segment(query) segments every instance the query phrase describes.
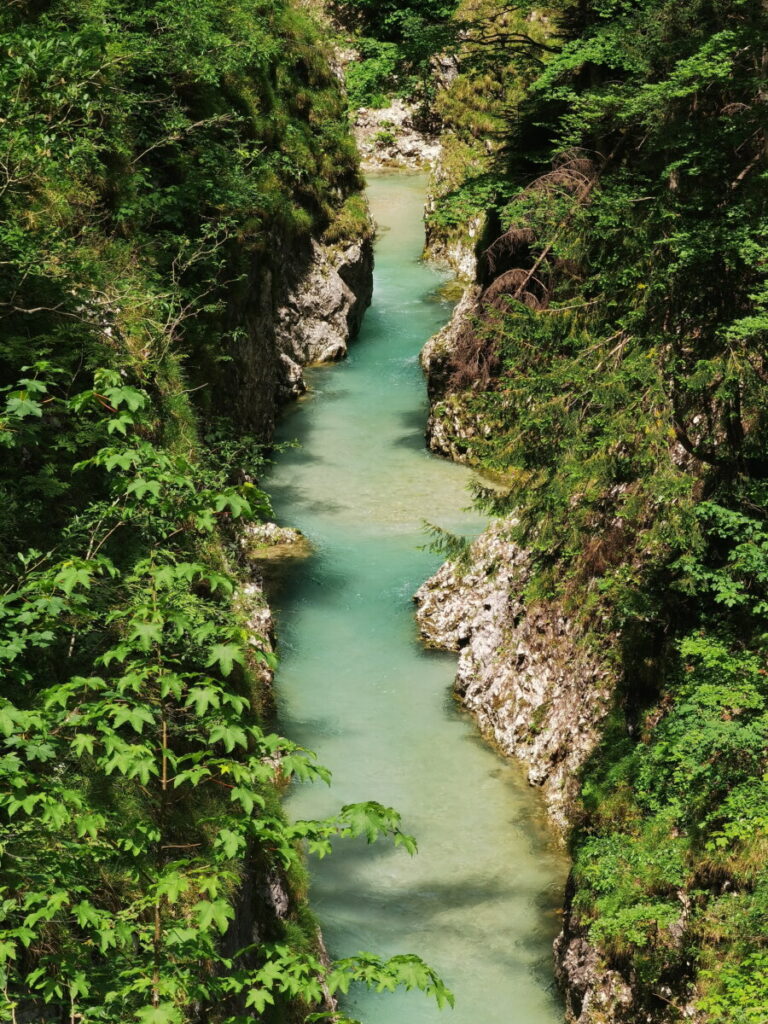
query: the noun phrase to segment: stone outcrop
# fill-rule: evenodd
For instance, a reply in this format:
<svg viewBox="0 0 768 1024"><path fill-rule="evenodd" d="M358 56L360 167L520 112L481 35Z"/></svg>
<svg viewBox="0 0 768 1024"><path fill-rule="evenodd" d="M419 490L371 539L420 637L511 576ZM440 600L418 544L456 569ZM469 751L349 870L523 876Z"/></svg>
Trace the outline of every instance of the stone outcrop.
<svg viewBox="0 0 768 1024"><path fill-rule="evenodd" d="M362 157L364 169L375 170L390 168L421 169L435 165L440 152L440 142L438 137L427 132L420 126L416 107L400 98L395 98L388 107L379 109L361 108L356 112L353 130Z"/></svg>
<svg viewBox="0 0 768 1024"><path fill-rule="evenodd" d="M466 288L461 299L455 307L450 321L439 331L427 341L420 353L420 363L426 378L428 395L431 401L443 396L448 383L452 353L460 330L467 317L471 315L480 294L480 287L475 284Z"/></svg>
<svg viewBox="0 0 768 1024"><path fill-rule="evenodd" d="M269 567L282 559L304 557L311 552L311 545L299 530L267 522L244 524L240 530L238 538L242 561L251 578L238 589L234 599L234 608L237 618L249 635L250 643L246 651L246 664L256 683L256 692L251 696L268 715L273 711L273 692L276 641L274 619L265 591L265 579ZM231 956L246 947L281 939L284 925L296 907L305 901L305 897L297 893L280 867L248 858L234 900L234 918L223 940L225 951ZM314 933L315 952L323 964L331 966L319 926ZM320 1005L325 1011L335 1011L338 1003L323 981L323 995ZM271 761L277 781L280 776L280 758L276 755Z"/></svg>
<svg viewBox="0 0 768 1024"><path fill-rule="evenodd" d="M274 657L276 642L274 621L271 609L266 598L261 579L255 574L254 578L240 587L235 599L235 610L238 618L248 634L249 642L246 652L247 667L257 682L258 692L253 695L254 702L260 705L259 710L270 710L272 705L272 690L274 679Z"/></svg>
<svg viewBox="0 0 768 1024"><path fill-rule="evenodd" d="M290 390L295 393L304 387L299 368L312 363L337 361L346 355L349 341L359 330L364 312L372 298L372 255L369 241L358 241L335 252L313 240L311 260L301 278L292 285L276 313L276 341L287 371Z"/></svg>
<svg viewBox="0 0 768 1024"><path fill-rule="evenodd" d="M463 227L461 232L439 230L427 222L425 253L429 259L446 266L453 270L460 279L473 282L475 278L477 259L474 246L484 233L484 217L472 217ZM426 209L429 217L429 203Z"/></svg>
<svg viewBox="0 0 768 1024"><path fill-rule="evenodd" d="M577 931L572 933L568 921L555 943L556 976L566 995L566 1010L569 1020L577 1024L597 1024L604 1021L613 1024L631 1024L644 1018L639 1014L632 988L618 972L609 968L601 957L596 947ZM570 919L570 904L566 908L566 916Z"/></svg>
<svg viewBox="0 0 768 1024"><path fill-rule="evenodd" d="M448 562L416 592L417 618L422 637L428 644L459 652L455 689L465 707L473 713L485 735L505 754L519 759L526 767L530 783L542 789L552 818L563 832L568 827L569 811L577 797L579 771L599 740L600 724L608 709L612 678L607 668L580 644L576 629L556 605L524 606L523 594L529 569L526 553L506 538L503 520L486 531L469 550L466 568L457 562Z"/></svg>
<svg viewBox="0 0 768 1024"><path fill-rule="evenodd" d="M230 308L231 342L226 356L230 360L221 388L231 397L236 419L253 434L267 441L271 437L280 405L305 391L302 367L310 363L333 361L344 357L351 339L356 335L372 296L373 280L372 230L363 237L331 246L309 238L302 246L275 239L269 260L255 260L238 301Z"/></svg>

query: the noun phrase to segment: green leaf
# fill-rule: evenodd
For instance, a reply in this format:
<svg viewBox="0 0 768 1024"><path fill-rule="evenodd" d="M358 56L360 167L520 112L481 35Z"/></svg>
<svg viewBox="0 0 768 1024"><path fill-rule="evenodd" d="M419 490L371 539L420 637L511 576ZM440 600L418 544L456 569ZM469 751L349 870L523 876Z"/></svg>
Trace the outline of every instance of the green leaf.
<svg viewBox="0 0 768 1024"><path fill-rule="evenodd" d="M159 497L161 493L161 485L159 481L155 480L149 480L139 477L132 481L126 489L126 494L135 494L137 498L141 499L148 493L155 497Z"/></svg>
<svg viewBox="0 0 768 1024"><path fill-rule="evenodd" d="M156 621L134 621L132 630L130 634L130 639L138 641L140 649L146 652L149 651L154 643L160 643L162 639L163 629L163 623L155 620Z"/></svg>
<svg viewBox="0 0 768 1024"><path fill-rule="evenodd" d="M247 737L245 732L241 727L222 724L217 724L209 731L209 743L221 742L229 754L236 745L247 748Z"/></svg>
<svg viewBox="0 0 768 1024"><path fill-rule="evenodd" d="M210 651L206 667L219 666L220 670L224 676L229 676L232 671L234 663L244 665L244 656L241 648L234 644L214 644Z"/></svg>
<svg viewBox="0 0 768 1024"><path fill-rule="evenodd" d="M216 845L221 848L228 859L236 857L245 847L245 838L239 834L230 829L224 828L219 831L216 841Z"/></svg>
<svg viewBox="0 0 768 1024"><path fill-rule="evenodd" d="M72 749L76 756L81 756L85 752L92 755L94 748L95 736L85 733L79 732L72 738Z"/></svg>
<svg viewBox="0 0 768 1024"><path fill-rule="evenodd" d="M250 989L247 994L245 1004L247 1008L254 1007L257 1013L261 1014L267 1005L274 1005L274 998L271 992L267 988L260 987Z"/></svg>
<svg viewBox="0 0 768 1024"><path fill-rule="evenodd" d="M88 900L84 900L72 907L72 912L78 924L81 928L98 926L101 922L100 914L93 905Z"/></svg>
<svg viewBox="0 0 768 1024"><path fill-rule="evenodd" d="M158 897L164 896L171 904L176 903L181 895L189 890L189 881L180 871L171 871L163 876L156 886L156 893Z"/></svg>
<svg viewBox="0 0 768 1024"><path fill-rule="evenodd" d="M183 1024L183 1018L181 1012L171 1004L166 1003L156 1006L147 1006L137 1011L135 1015L136 1019L141 1024Z"/></svg>
<svg viewBox="0 0 768 1024"><path fill-rule="evenodd" d="M223 935L229 927L229 921L234 919L234 911L230 904L223 900L208 901L204 900L197 903L193 909L197 917L199 926L205 930L210 929L214 924Z"/></svg>
<svg viewBox="0 0 768 1024"><path fill-rule="evenodd" d="M238 801L241 805L247 814L251 814L256 803L262 808L265 806L265 799L253 790L240 787L236 787L231 791L230 798L232 802Z"/></svg>
<svg viewBox="0 0 768 1024"><path fill-rule="evenodd" d="M154 725L155 720L151 711L145 707L139 706L121 706L114 712L113 719L113 725L115 729L126 723L130 724L133 729L138 733L142 733L144 725Z"/></svg>
<svg viewBox="0 0 768 1024"><path fill-rule="evenodd" d="M21 419L31 416L41 418L43 414L42 405L38 402L26 396L25 392L20 392L15 396L8 398L6 406L7 412L17 418Z"/></svg>
<svg viewBox="0 0 768 1024"><path fill-rule="evenodd" d="M196 716L202 717L209 707L218 708L220 705L220 692L218 688L211 686L197 686L190 689L185 703L185 707L189 707L194 704Z"/></svg>
<svg viewBox="0 0 768 1024"><path fill-rule="evenodd" d="M75 587L81 586L86 589L89 589L91 585L91 571L83 566L78 566L70 563L64 565L57 574L54 580L55 585L65 592L67 595L71 595Z"/></svg>

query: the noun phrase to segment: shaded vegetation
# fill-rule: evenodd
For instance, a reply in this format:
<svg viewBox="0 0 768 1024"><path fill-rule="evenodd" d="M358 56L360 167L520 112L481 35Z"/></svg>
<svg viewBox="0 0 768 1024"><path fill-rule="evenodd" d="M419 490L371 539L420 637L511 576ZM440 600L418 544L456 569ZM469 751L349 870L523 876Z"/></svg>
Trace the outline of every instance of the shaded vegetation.
<svg viewBox="0 0 768 1024"><path fill-rule="evenodd" d="M334 0L328 5L342 26L353 33L353 41L362 58L351 62L347 69L347 87L351 105L355 107L385 107L394 94L428 104L434 93L432 62L434 55L456 35L457 25L452 16L459 0Z"/></svg>
<svg viewBox="0 0 768 1024"><path fill-rule="evenodd" d="M615 713L602 745L585 771L582 809L573 840L577 919L611 965L637 986L643 1014L674 1020L689 1001L716 1022L766 1019L766 875L768 738L766 640L768 633L768 518L766 240L766 12L752 0L600 2L549 4L547 34L491 58L499 79L514 98L512 109L495 108L497 123L487 125L460 100L483 82L468 52L467 82L456 95L454 152L464 153L432 217L436 230L449 233L475 210L486 213L490 233L478 272L483 293L455 355L446 386L490 431L471 440L474 458L509 481L508 496L479 495L496 514L515 510L514 536L533 553L529 601L557 599L582 623L584 641L610 650L620 682ZM532 36L540 15L520 4ZM473 130L493 155L471 148Z"/></svg>
<svg viewBox="0 0 768 1024"><path fill-rule="evenodd" d="M325 855L335 836L386 837L413 852L395 812L372 802L347 806L329 821L287 823L276 795L291 778L327 779L311 754L268 730L262 679L273 663L268 641L253 632L243 570L238 561L238 522L269 514L269 500L256 484L262 449L233 421L230 359L247 328L252 285L270 278L276 246L306 245L311 234L341 241L366 221L355 150L345 123L345 106L317 29L305 13L282 0L13 0L0 12L0 86L6 105L0 124L0 550L0 651L5 675L0 710L0 1017L4 1020L169 1024L323 1019L333 993L358 982L383 989L420 987L444 1003L451 998L431 970L411 954L384 961L369 954L328 965L318 953L314 924L303 900L302 850ZM294 890L286 912L275 910L269 888Z"/></svg>

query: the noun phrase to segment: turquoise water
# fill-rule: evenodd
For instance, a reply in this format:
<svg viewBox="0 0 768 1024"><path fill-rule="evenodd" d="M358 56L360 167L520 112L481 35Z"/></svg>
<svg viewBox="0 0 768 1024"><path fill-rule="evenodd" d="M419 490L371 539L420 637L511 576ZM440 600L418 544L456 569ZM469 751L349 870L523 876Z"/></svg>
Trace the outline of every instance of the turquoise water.
<svg viewBox="0 0 768 1024"><path fill-rule="evenodd" d="M440 558L418 548L425 543L424 519L456 532L476 534L484 525L467 507L468 470L427 454L422 443L427 403L417 355L425 340L449 319L450 306L436 298L442 275L418 260L423 242L422 206L425 183L421 176L391 175L372 178L368 191L379 228L374 303L346 363L308 372L312 395L291 409L281 424L279 440L297 439L302 446L282 453L268 483L280 521L302 528L316 546L314 556L290 572L277 598L282 661L277 683L281 730L312 749L333 772L333 787L299 786L288 799L288 812L296 817L325 816L346 802L374 799L398 809L420 845L416 858L385 844L340 843L331 857L312 865L312 900L331 954L416 952L436 968L456 995L456 1009L440 1011L420 993L351 993L344 1009L369 1024L561 1024L563 1016L551 977L551 946L565 865L548 840L538 801L516 767L499 759L479 738L470 720L459 712L450 694L456 658L421 648L413 617L412 592L439 566Z"/></svg>

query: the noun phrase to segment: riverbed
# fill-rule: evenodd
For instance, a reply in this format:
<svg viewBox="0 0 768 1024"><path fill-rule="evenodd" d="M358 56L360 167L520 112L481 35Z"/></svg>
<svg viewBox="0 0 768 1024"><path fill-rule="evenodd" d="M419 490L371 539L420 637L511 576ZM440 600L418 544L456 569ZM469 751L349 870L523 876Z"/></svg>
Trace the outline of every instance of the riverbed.
<svg viewBox="0 0 768 1024"><path fill-rule="evenodd" d="M566 863L547 830L540 801L516 767L489 750L451 696L455 657L423 649L413 619L412 593L439 565L440 557L426 549L425 521L467 536L477 535L484 523L469 507L468 469L427 454L423 443L427 399L417 356L422 345L450 316L451 306L439 296L447 277L421 261L425 180L421 175L391 174L371 177L369 195L378 230L374 302L345 363L307 371L311 394L291 408L280 425L278 440L300 442L280 455L267 483L280 521L305 531L316 554L288 573L276 597L281 659L277 682L280 728L288 737L311 748L333 773L332 787L298 786L291 792L286 809L294 817L324 816L348 801L375 799L402 812L405 830L416 836L420 850L414 858L385 844L340 843L330 858L312 864L312 902L331 954L416 952L437 969L456 997L456 1010L441 1010L419 993L350 993L344 1010L368 1024L561 1024L564 1016L552 976L551 952Z"/></svg>

